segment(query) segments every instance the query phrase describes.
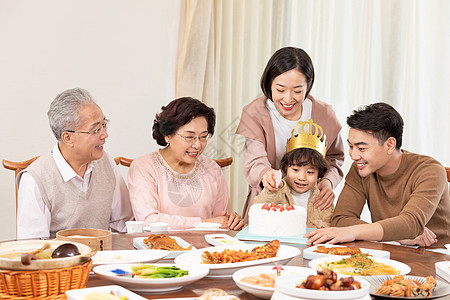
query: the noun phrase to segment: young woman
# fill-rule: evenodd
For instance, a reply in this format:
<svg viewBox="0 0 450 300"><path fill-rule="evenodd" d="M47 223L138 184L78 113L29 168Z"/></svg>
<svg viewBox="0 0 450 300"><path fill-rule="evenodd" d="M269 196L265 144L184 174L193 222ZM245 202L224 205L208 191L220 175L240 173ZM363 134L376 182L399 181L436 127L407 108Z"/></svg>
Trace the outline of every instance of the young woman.
<svg viewBox="0 0 450 300"><path fill-rule="evenodd" d="M273 191L277 190L273 175L279 167L281 159L285 152L286 141L299 120L305 121L311 118L316 122L321 124L327 137L327 147L326 158L330 165L330 169L324 176L317 186L320 192L315 203L315 207L327 208L332 205L334 198L333 188L342 180L343 174L341 168L344 158L344 147L340 134L341 126L331 105L315 99L310 94L314 81L314 68L310 57L304 50L292 47L285 47L276 51L270 59L263 73L261 80L261 87L264 95L244 107L239 125L236 133L245 136L246 140L244 148L244 172L249 185L249 191L244 208L244 220L248 219L248 210L251 205L255 196L264 188Z"/></svg>

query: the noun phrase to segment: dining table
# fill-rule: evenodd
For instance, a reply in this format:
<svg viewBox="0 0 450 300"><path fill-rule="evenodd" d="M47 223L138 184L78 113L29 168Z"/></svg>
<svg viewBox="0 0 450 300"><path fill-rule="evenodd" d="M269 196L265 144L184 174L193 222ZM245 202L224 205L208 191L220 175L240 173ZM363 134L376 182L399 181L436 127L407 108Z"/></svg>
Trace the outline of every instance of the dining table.
<svg viewBox="0 0 450 300"><path fill-rule="evenodd" d="M435 263L441 261L450 261L450 255L436 252L421 248L415 248L386 243L366 241L357 241L353 242L339 244L345 246L390 251L390 259L407 264L411 268L411 272L407 275L413 275L425 277L430 275L439 280L446 282L445 280L436 274ZM207 290L211 288L218 288L223 290L228 294L244 300L252 300L261 299L240 289L235 283L232 278L222 278L218 279L210 278L204 278L172 292L158 293L149 293L135 292L143 297L149 299L178 298L186 298L199 297ZM179 237L188 242L198 249L208 247L212 247L205 239L206 234L216 233L227 234L231 236L235 235L236 231L218 231L214 232L210 231L186 230L182 231L169 231L166 235ZM139 237L145 237L149 236L150 232L134 233L136 234L116 233L112 235L112 250L129 250L134 249L133 244L133 239ZM111 285L112 283L93 274L91 274L87 283L87 287L94 287L107 285ZM308 267L309 260L303 258L303 254L299 254L284 265L293 266ZM309 245L301 244L283 244L296 247L301 250L307 248ZM172 263L174 259L163 259L158 262L167 263ZM439 299L450 299L449 295ZM378 297L371 296L376 300Z"/></svg>

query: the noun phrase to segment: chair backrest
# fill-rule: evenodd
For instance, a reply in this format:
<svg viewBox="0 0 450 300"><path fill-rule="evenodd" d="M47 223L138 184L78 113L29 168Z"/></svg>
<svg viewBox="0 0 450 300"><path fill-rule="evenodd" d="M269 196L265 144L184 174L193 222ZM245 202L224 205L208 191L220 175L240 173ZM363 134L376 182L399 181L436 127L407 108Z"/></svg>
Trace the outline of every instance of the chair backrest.
<svg viewBox="0 0 450 300"><path fill-rule="evenodd" d="M232 164L233 160L232 156L224 159L215 159L214 161L222 168L226 167Z"/></svg>
<svg viewBox="0 0 450 300"><path fill-rule="evenodd" d="M35 157L25 161L17 162L10 161L6 160L2 160L2 165L3 163L4 168L14 171L15 171L14 183L15 187L16 201L16 214L17 216L18 200L18 192L16 179L19 172L27 168L30 164L40 157L38 156Z"/></svg>
<svg viewBox="0 0 450 300"><path fill-rule="evenodd" d="M133 159L131 159L123 157L117 157L113 159L115 160L115 161L119 166L119 164L124 166L129 167L133 161ZM231 157L227 157L229 158L213 160L222 168L231 165L233 161L233 158Z"/></svg>
<svg viewBox="0 0 450 300"><path fill-rule="evenodd" d="M117 165L120 165L118 164L128 167L130 167L131 163L132 163L133 159L131 159L123 157L117 157L114 159Z"/></svg>

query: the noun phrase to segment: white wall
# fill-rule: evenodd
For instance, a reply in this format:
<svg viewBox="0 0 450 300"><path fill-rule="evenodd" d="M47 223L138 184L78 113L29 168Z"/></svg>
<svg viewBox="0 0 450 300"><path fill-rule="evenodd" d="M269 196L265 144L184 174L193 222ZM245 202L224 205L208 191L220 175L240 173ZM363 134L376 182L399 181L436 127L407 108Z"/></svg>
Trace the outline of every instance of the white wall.
<svg viewBox="0 0 450 300"><path fill-rule="evenodd" d="M80 87L89 90L106 115L111 121L105 150L113 156L124 156L133 158L157 149L156 144L151 137L151 128L154 117L161 107L174 98L175 73L181 0L162 1L158 0L72 0L0 0L0 102L1 106L0 129L0 159L20 161L45 153L53 147L55 140L48 125L46 113L51 102L57 94L66 89ZM0 240L15 239L15 200L13 172L0 167Z"/></svg>

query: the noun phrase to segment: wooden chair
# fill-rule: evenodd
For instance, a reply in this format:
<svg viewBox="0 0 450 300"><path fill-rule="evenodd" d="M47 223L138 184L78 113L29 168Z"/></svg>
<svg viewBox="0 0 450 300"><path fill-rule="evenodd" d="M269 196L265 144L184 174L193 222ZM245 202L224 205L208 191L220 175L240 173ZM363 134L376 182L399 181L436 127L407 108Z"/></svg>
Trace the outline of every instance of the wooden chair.
<svg viewBox="0 0 450 300"><path fill-rule="evenodd" d="M123 157L117 157L114 159L116 162L116 164L121 165L128 167L130 167L131 163L132 163L133 159L131 159Z"/></svg>
<svg viewBox="0 0 450 300"><path fill-rule="evenodd" d="M6 160L2 160L3 167L10 170L14 171L15 173L14 181L16 198L16 214L17 216L18 200L18 192L16 179L19 172L27 168L30 164L40 157L38 156L35 157L25 161L19 162L15 162Z"/></svg>
<svg viewBox="0 0 450 300"><path fill-rule="evenodd" d="M133 160L134 159L131 159L123 157L117 157L113 160L115 160L116 164L126 166L124 167L129 167L131 164ZM227 157L229 158L213 160L222 168L231 165L233 161L233 158L231 157Z"/></svg>
<svg viewBox="0 0 450 300"><path fill-rule="evenodd" d="M229 158L222 159L218 159L214 160L221 168L223 168L231 165L233 161L233 158L231 157L227 157Z"/></svg>

